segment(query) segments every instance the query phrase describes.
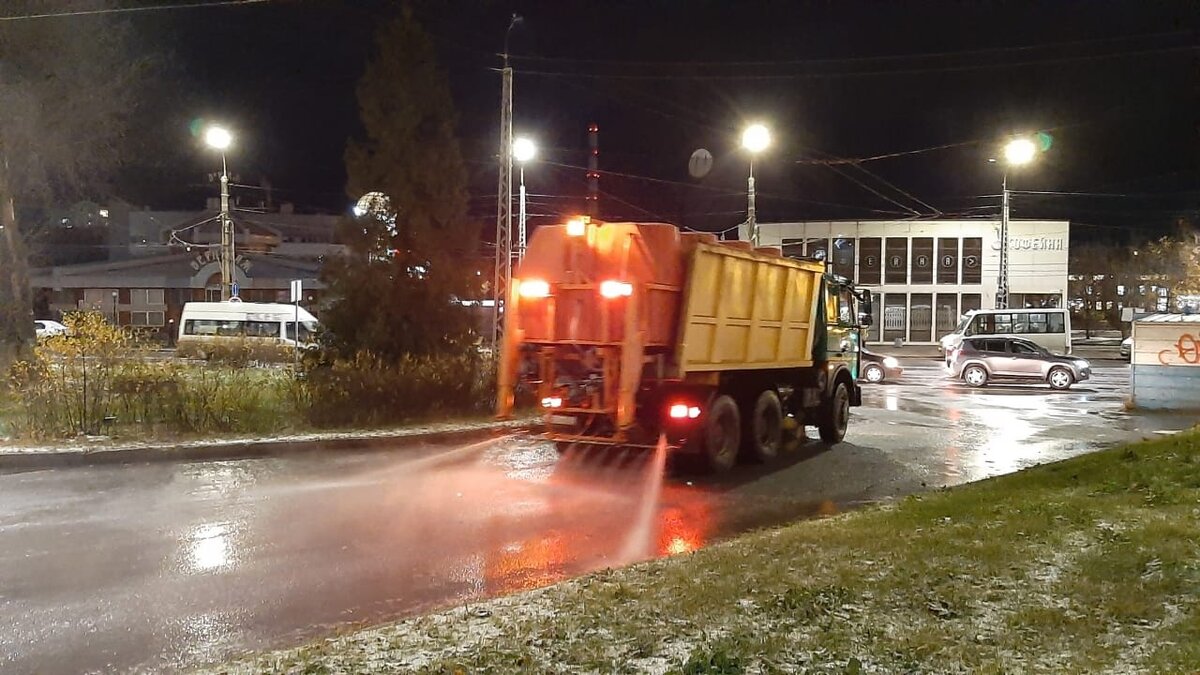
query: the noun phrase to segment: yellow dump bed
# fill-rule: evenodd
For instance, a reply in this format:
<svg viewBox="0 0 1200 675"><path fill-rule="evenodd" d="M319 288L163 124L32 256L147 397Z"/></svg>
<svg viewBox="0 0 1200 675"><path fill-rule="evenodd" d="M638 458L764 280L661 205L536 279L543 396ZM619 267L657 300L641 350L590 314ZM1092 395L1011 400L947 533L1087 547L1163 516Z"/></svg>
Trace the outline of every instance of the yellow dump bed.
<svg viewBox="0 0 1200 675"><path fill-rule="evenodd" d="M730 242L720 243L696 243L688 262L679 321L680 336L677 359L681 374L731 370L811 367L821 279L824 271L822 263L793 260Z"/></svg>

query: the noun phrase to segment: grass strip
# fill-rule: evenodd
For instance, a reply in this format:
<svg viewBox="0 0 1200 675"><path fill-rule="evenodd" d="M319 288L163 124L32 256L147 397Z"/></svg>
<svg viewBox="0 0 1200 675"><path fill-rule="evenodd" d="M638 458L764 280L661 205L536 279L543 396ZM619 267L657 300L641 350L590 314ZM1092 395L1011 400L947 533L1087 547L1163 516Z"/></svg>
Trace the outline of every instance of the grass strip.
<svg viewBox="0 0 1200 675"><path fill-rule="evenodd" d="M776 672L831 673L1196 672L1200 667L1200 434L1194 432L1104 451L961 487L910 497L897 503L749 535L687 555L601 572L551 587L348 634L211 668L210 672L629 673L707 673Z"/></svg>

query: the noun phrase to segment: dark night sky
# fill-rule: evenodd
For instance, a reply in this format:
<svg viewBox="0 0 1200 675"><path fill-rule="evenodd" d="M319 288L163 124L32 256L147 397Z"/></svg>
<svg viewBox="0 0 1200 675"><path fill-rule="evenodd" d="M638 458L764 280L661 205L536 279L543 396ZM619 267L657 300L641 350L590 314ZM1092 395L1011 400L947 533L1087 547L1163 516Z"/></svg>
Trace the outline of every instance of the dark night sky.
<svg viewBox="0 0 1200 675"><path fill-rule="evenodd" d="M463 149L472 173L473 209L482 223L493 217L499 92L498 57L509 15L516 10L525 20L513 33L516 128L539 139L545 159L564 164L585 164L587 123L600 124L603 170L674 181L668 184L606 174L601 183L606 218L662 218L706 229L728 228L744 217L745 158L737 148L739 129L750 119L769 124L776 143L757 163L760 220L887 217L901 208L871 193L829 167L796 161L870 156L967 141L973 144L862 164L873 176L844 165L838 169L926 215L927 209L877 179L882 178L947 214L985 215L999 188L1000 170L986 161L1006 133L1050 129L1055 143L1036 165L1011 178L1013 189L1170 195L1151 198L1018 196L1016 217L1052 217L1140 232L1167 226L1175 215L1197 210L1200 149L1200 54L1197 50L1198 4L1191 2L710 2L698 0L667 2L470 2L417 2L417 13L434 37L456 98ZM149 12L131 18L146 50L168 53L175 72L156 92L157 169L130 167L116 189L157 206L191 206L204 196L203 175L212 161L186 134L193 117L226 119L239 131L239 148L229 160L247 183L268 175L282 198L303 207L335 210L347 207L341 153L356 124L355 83L364 66L375 22L396 5L380 0L280 0L258 5ZM541 163L526 172L536 214L579 209L584 172ZM687 157L702 146L717 158L713 172L700 182L687 176ZM1098 226L1087 233L1120 233L1119 229Z"/></svg>

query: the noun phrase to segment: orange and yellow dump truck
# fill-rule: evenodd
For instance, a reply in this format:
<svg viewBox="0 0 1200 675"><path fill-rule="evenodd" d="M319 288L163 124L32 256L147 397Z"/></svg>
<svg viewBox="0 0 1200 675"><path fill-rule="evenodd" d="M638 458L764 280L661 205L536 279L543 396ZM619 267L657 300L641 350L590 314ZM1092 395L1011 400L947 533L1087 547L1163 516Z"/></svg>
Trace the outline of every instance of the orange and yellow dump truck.
<svg viewBox="0 0 1200 675"><path fill-rule="evenodd" d="M827 274L823 261L786 259L777 248L752 248L749 242L719 241L714 235L686 233L667 223L596 223L577 218L564 225L538 227L512 281L505 307L504 337L500 353L498 414L510 416L520 377L537 387L549 435L561 452L574 445L655 446L664 435L673 451L695 454L711 471L726 471L740 457L768 461L778 453L788 434L812 424L826 443L840 442L846 433L850 407L862 402L857 380L862 327L871 321L870 294L859 292L846 280Z"/></svg>

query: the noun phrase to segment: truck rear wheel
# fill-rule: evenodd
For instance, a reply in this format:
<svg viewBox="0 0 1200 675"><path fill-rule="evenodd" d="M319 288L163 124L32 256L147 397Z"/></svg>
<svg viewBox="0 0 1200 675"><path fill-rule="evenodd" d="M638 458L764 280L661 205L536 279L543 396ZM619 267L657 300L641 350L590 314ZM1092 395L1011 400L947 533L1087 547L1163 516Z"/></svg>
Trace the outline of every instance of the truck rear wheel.
<svg viewBox="0 0 1200 675"><path fill-rule="evenodd" d="M821 440L830 445L838 443L844 439L848 424L850 395L845 382L838 382L835 387L834 393L829 402L822 412L818 429Z"/></svg>
<svg viewBox="0 0 1200 675"><path fill-rule="evenodd" d="M740 443L741 429L740 417L737 406L733 399L727 395L721 395L715 399L708 412L704 433L704 452L707 462L707 469L714 473L722 473L728 471L736 462Z"/></svg>
<svg viewBox="0 0 1200 675"><path fill-rule="evenodd" d="M756 402L744 434L746 448L753 459L765 463L773 460L778 456L783 440L783 420L782 405L778 396L772 389L761 393Z"/></svg>

